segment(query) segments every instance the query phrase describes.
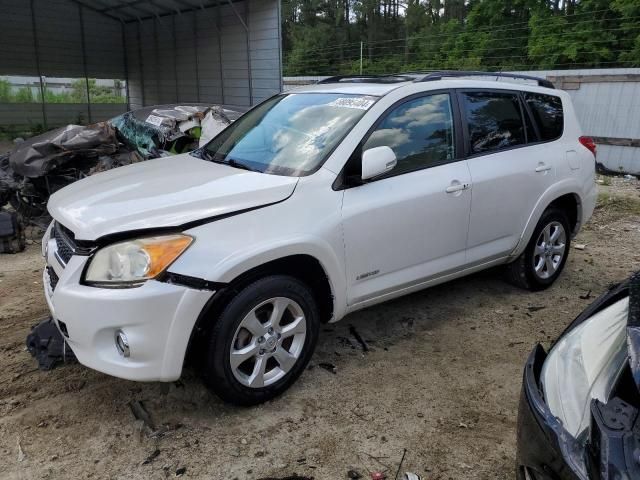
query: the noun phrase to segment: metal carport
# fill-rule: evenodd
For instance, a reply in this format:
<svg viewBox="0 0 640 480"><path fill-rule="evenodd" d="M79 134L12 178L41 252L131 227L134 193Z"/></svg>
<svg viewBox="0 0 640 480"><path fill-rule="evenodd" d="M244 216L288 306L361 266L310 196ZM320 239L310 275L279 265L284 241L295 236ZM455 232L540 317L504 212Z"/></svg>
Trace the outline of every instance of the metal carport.
<svg viewBox="0 0 640 480"><path fill-rule="evenodd" d="M22 103L0 103L0 125L42 123L47 127L73 122L79 114L88 121L103 120L127 109L156 104L190 102L208 102L247 107L281 90L280 0L0 0L0 75L23 76L34 78L42 92L35 101ZM45 92L47 78L62 77L86 80L88 102L71 104L47 102ZM126 79L126 104L93 103L89 91L89 79Z"/></svg>

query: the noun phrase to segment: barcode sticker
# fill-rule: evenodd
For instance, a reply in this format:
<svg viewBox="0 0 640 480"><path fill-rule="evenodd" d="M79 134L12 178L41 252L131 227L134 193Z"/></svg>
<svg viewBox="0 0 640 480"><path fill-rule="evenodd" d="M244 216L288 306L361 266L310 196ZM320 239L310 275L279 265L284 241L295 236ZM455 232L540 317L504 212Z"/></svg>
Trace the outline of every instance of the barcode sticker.
<svg viewBox="0 0 640 480"><path fill-rule="evenodd" d="M155 115L153 115L152 114L147 117L146 122L156 126L161 126L163 121L163 118Z"/></svg>
<svg viewBox="0 0 640 480"><path fill-rule="evenodd" d="M331 106L367 110L375 103L375 100L369 97L358 97L352 98L347 97L343 98L338 98L327 105Z"/></svg>

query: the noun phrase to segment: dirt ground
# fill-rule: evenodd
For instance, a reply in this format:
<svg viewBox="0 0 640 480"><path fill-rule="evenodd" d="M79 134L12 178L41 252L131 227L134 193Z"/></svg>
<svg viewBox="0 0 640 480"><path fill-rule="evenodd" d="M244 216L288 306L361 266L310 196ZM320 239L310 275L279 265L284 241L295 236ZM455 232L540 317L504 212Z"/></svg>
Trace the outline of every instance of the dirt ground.
<svg viewBox="0 0 640 480"><path fill-rule="evenodd" d="M12 149L14 145L14 143L9 141L0 139L0 155Z"/></svg>
<svg viewBox="0 0 640 480"><path fill-rule="evenodd" d="M636 181L601 179L601 202L592 220L576 239L565 271L555 286L542 293L528 293L506 284L495 269L436 287L351 315L338 324L325 326L310 368L283 397L254 409L227 406L207 391L193 373L185 372L181 381L172 384L136 383L109 377L74 363L48 372L40 372L23 345L30 327L47 313L41 290L41 261L37 240L23 254L0 256L0 469L2 478L16 479L101 478L124 479L170 478L184 469L184 478L235 479L283 478L295 474L322 480L344 479L351 468L367 476L370 471L381 469L393 478L404 449L408 449L403 469L419 473L425 480L514 478L516 419L523 363L537 341L548 346L570 321L612 282L621 281L640 265L640 184ZM130 400L142 400L161 434L148 436L127 406ZM352 324L370 344L372 350L363 354L348 330ZM318 366L325 361L336 365L336 374ZM143 461L157 449L157 456L144 465ZM587 244L582 251L575 244Z"/></svg>

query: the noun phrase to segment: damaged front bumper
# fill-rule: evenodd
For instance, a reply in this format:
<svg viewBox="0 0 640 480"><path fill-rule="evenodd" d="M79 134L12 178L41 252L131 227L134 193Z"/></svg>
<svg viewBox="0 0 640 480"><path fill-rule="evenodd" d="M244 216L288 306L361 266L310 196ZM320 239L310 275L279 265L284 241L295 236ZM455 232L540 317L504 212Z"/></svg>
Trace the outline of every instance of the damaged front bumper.
<svg viewBox="0 0 640 480"><path fill-rule="evenodd" d="M136 288L109 289L83 285L81 281L82 273L90 257L81 255L72 255L65 264L61 259L55 239L49 238L43 248L47 262L43 275L45 297L53 319L81 364L119 378L141 381L173 381L180 377L191 332L197 319L213 292L151 280ZM129 351L126 357L117 345L117 335L124 332Z"/></svg>
<svg viewBox="0 0 640 480"><path fill-rule="evenodd" d="M612 382L613 386L604 402L594 398L587 402L589 426L574 437L560 418L552 413L544 392L543 369L549 357L539 344L531 353L525 366L518 418L517 461L517 479L522 480L550 480L627 479L640 478L640 395L634 381L630 364L625 361L621 372ZM629 281L610 290L599 298L575 319L559 340L599 312L629 296Z"/></svg>

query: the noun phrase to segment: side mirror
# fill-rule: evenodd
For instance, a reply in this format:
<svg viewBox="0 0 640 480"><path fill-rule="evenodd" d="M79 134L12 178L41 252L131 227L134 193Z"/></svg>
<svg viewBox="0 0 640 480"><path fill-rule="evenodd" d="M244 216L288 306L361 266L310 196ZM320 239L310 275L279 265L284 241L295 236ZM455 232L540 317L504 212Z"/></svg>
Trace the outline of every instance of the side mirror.
<svg viewBox="0 0 640 480"><path fill-rule="evenodd" d="M365 151L362 155L362 174L361 176L362 180L367 180L391 171L397 165L397 159L395 154L391 148L387 146L380 146Z"/></svg>

